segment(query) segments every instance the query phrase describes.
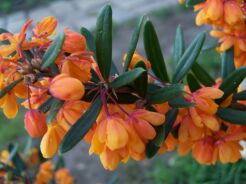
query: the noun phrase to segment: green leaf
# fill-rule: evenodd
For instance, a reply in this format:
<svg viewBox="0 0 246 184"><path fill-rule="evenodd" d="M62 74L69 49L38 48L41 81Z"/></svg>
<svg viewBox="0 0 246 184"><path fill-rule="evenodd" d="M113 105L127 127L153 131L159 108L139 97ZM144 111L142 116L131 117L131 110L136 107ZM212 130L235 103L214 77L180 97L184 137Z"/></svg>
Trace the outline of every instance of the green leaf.
<svg viewBox="0 0 246 184"><path fill-rule="evenodd" d="M60 155L57 160L54 167L54 171L58 171L57 170L65 167L65 162L64 158Z"/></svg>
<svg viewBox="0 0 246 184"><path fill-rule="evenodd" d="M222 56L222 63L221 67L222 65L221 71L222 79L224 79L231 73L235 70L234 57L234 49L233 47L231 48L225 52Z"/></svg>
<svg viewBox="0 0 246 184"><path fill-rule="evenodd" d="M202 50L203 51L207 51L213 49L214 49L219 46L218 39L214 38L213 38L209 40L207 44L206 42Z"/></svg>
<svg viewBox="0 0 246 184"><path fill-rule="evenodd" d="M92 53L96 53L96 49L95 42L94 38L92 34L89 30L84 27L83 26L80 30L80 33L86 38L87 48L88 50L94 52Z"/></svg>
<svg viewBox="0 0 246 184"><path fill-rule="evenodd" d="M154 143L150 141L146 146L146 150L145 153L147 157L147 158L151 158L158 152L159 148L159 147L154 144Z"/></svg>
<svg viewBox="0 0 246 184"><path fill-rule="evenodd" d="M147 144L146 151L146 155L148 158L152 158L158 151L170 132L171 132L172 128L173 125L177 117L178 113L178 109L173 109L169 111L166 116L166 120L164 124L156 128L157 129L157 133L156 137Z"/></svg>
<svg viewBox="0 0 246 184"><path fill-rule="evenodd" d="M185 50L185 47L184 36L183 30L180 24L177 28L176 33L174 47L174 52L173 59L175 64L177 65Z"/></svg>
<svg viewBox="0 0 246 184"><path fill-rule="evenodd" d="M138 93L142 98L145 98L147 91L148 76L147 71L144 71L134 82L134 87ZM146 70L146 64L145 66L144 62L141 61L139 62L135 65L135 68L144 68L142 69Z"/></svg>
<svg viewBox="0 0 246 184"><path fill-rule="evenodd" d="M22 175L20 174L26 169L26 165L25 163L20 156L17 151L16 149L15 151L16 147L16 146L12 144L10 144L8 148L8 149L11 154L12 150L14 153L11 160L12 160L13 164L15 167L15 169L18 174L18 175Z"/></svg>
<svg viewBox="0 0 246 184"><path fill-rule="evenodd" d="M233 100L246 100L246 90L244 90L240 92L233 95Z"/></svg>
<svg viewBox="0 0 246 184"><path fill-rule="evenodd" d="M141 68L137 68L135 69L124 73L111 82L109 85L110 88L114 88L115 89L123 86L129 84L138 78L141 74L145 72L147 70L145 70Z"/></svg>
<svg viewBox="0 0 246 184"><path fill-rule="evenodd" d="M215 101L218 103L220 103L222 102L233 93L236 91L241 82L245 79L246 75L246 66L242 66L244 67L241 67L229 74L223 81L219 88L224 92L224 94L222 98Z"/></svg>
<svg viewBox="0 0 246 184"><path fill-rule="evenodd" d="M77 121L69 130L62 141L59 150L59 152L64 153L68 151L74 147L79 141L81 141L86 134L90 129L95 122L100 111L102 104L102 102L99 96L98 96L88 109Z"/></svg>
<svg viewBox="0 0 246 184"><path fill-rule="evenodd" d="M54 97L49 97L51 98L47 98L49 99L47 100L42 104L39 106L38 110L41 112L45 113L49 111L53 103L54 99L57 99Z"/></svg>
<svg viewBox="0 0 246 184"><path fill-rule="evenodd" d="M166 68L164 59L160 45L155 29L152 23L149 20L145 22L144 29L144 46L146 54L148 59L151 63L151 68L157 77L161 80L165 82L167 82L169 81L168 74Z"/></svg>
<svg viewBox="0 0 246 184"><path fill-rule="evenodd" d="M54 98L51 105L50 109L51 109L49 114L46 119L47 123L51 123L56 116L58 112L64 103L64 102L65 101Z"/></svg>
<svg viewBox="0 0 246 184"><path fill-rule="evenodd" d="M192 107L196 105L195 103L191 103L187 101L186 101L184 97L178 97L169 101L168 102L171 107L176 108L187 108Z"/></svg>
<svg viewBox="0 0 246 184"><path fill-rule="evenodd" d="M199 83L195 77L190 73L187 75L187 80L189 88L190 88L191 92L194 92L201 88L200 84Z"/></svg>
<svg viewBox="0 0 246 184"><path fill-rule="evenodd" d="M127 53L127 55L124 66L124 71L128 71L129 66L132 59L134 53L136 49L140 34L142 27L143 24L145 20L145 16L142 16L139 21L133 33L129 47Z"/></svg>
<svg viewBox="0 0 246 184"><path fill-rule="evenodd" d="M99 14L97 19L96 30L96 53L97 61L100 71L102 75L105 80L109 80L108 79L110 73L112 58L112 10L110 5L105 5L101 10Z"/></svg>
<svg viewBox="0 0 246 184"><path fill-rule="evenodd" d="M185 3L186 1L186 6L193 6L198 4L201 3L205 2L207 0L186 0Z"/></svg>
<svg viewBox="0 0 246 184"><path fill-rule="evenodd" d="M8 33L8 31L6 29L0 28L0 34L4 33Z"/></svg>
<svg viewBox="0 0 246 184"><path fill-rule="evenodd" d="M43 70L50 66L50 65L54 64L55 61L59 55L61 51L64 41L65 36L63 32L62 34L58 35L56 38L48 48L44 54L42 60L43 60L42 62L41 69Z"/></svg>
<svg viewBox="0 0 246 184"><path fill-rule="evenodd" d="M6 87L2 90L0 92L0 100L2 98L11 90L19 83L24 79L22 78L19 79L11 83Z"/></svg>
<svg viewBox="0 0 246 184"><path fill-rule="evenodd" d="M28 156L30 153L31 147L32 149L33 142L33 138L29 136L28 137L26 143L25 142L25 147L23 152L25 156Z"/></svg>
<svg viewBox="0 0 246 184"><path fill-rule="evenodd" d="M155 91L154 93L149 95L149 103L154 104L160 104L166 102L175 98L183 95L184 91L183 90L183 85L179 84L174 84L160 89Z"/></svg>
<svg viewBox="0 0 246 184"><path fill-rule="evenodd" d="M195 75L198 80L205 86L211 86L215 85L215 80L211 77L209 73L196 62L195 62L192 67L192 71Z"/></svg>
<svg viewBox="0 0 246 184"><path fill-rule="evenodd" d="M166 115L166 119L164 124L158 127L157 131L157 135L153 140L153 141L155 145L160 147L164 141L167 137L170 132L175 121L177 117L178 113L178 109L173 109L169 111L168 111Z"/></svg>
<svg viewBox="0 0 246 184"><path fill-rule="evenodd" d="M183 79L186 74L190 69L197 58L198 57L202 47L205 40L206 35L203 31L203 33L200 33L193 41L185 51L178 64L174 73L173 80L174 83L178 83L179 81Z"/></svg>
<svg viewBox="0 0 246 184"><path fill-rule="evenodd" d="M234 124L245 125L246 123L246 112L244 111L237 110L230 108L219 108L217 112L217 115L222 119L229 122Z"/></svg>

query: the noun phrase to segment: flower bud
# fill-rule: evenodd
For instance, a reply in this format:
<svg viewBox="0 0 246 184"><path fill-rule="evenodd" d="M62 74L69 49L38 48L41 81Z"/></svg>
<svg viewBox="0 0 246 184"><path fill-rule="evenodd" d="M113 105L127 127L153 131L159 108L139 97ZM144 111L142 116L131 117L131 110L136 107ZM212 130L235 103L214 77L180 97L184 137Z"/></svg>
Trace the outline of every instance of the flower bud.
<svg viewBox="0 0 246 184"><path fill-rule="evenodd" d="M65 35L65 38L62 50L69 53L79 52L85 50L86 48L86 41L83 35L79 34L80 33L70 31L69 29L65 29L64 31Z"/></svg>
<svg viewBox="0 0 246 184"><path fill-rule="evenodd" d="M40 137L44 135L46 133L47 129L46 119L44 114L38 111L34 110L29 110L25 115L24 119L25 127L27 131L30 136L36 138L36 137Z"/></svg>
<svg viewBox="0 0 246 184"><path fill-rule="evenodd" d="M84 94L84 85L78 79L67 76L69 75L63 74L61 74L57 76L51 81L49 88L49 92L55 97L62 100L78 100L82 98Z"/></svg>

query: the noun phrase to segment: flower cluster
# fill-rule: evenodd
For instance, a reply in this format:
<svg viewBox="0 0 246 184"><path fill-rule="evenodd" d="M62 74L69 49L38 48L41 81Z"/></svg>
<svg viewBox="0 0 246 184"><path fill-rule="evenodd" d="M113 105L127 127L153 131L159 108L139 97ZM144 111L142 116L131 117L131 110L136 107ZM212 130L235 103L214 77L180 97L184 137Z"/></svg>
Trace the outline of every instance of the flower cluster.
<svg viewBox="0 0 246 184"><path fill-rule="evenodd" d="M47 184L51 182L62 184L74 184L74 178L70 175L70 171L66 168L62 166L60 168L58 162L55 164L52 160L43 161L43 158L40 157L39 150L35 148L32 148L25 154L14 151L3 150L0 156L1 166L0 179L1 183L16 183L14 182L24 183Z"/></svg>
<svg viewBox="0 0 246 184"><path fill-rule="evenodd" d="M245 60L246 56L246 27L245 20L246 12L245 10L246 4L244 0L205 0L205 1L194 6L194 10L198 12L196 19L196 24L199 25L208 24L212 26L211 36L215 37L219 39L220 46L216 49L220 52L224 52L229 49L233 47L234 49L234 56L236 67L245 66L246 64ZM180 3L184 3L184 1L179 1Z"/></svg>
<svg viewBox="0 0 246 184"><path fill-rule="evenodd" d="M245 76L245 68L225 70L228 76L216 82L196 61L205 39L205 34L200 33L186 49L176 51L178 60L173 76L169 76L155 30L150 20L141 19L132 40L129 51L124 55L124 71L120 74L112 61L112 8L108 5L101 10L97 21L96 38L85 28L80 29L82 34L65 29L62 34L56 35L57 20L53 17L46 17L34 26L30 38L27 33L33 20L28 21L19 33L13 34L3 30L0 36L1 45L0 50L0 106L7 118L14 118L18 111L18 98L24 99L21 105L27 109L24 119L25 128L32 138L41 138L40 149L44 158L51 158L58 152L63 153L70 150L82 139L90 144L89 154L94 154L98 155L104 168L110 170L115 170L120 162L126 163L129 159L140 160L154 156L157 152L162 153L176 149L181 155L185 155L191 150L195 159L202 164L213 164L219 161L225 163L238 161L241 157L240 152L242 148L238 142L246 138L245 119L245 91L239 92L238 88ZM37 176L37 182L52 179L52 162L47 162L41 168ZM144 25L144 43L147 59L140 55L136 50L136 36L140 34L142 25ZM55 174L55 180L66 181L73 183L66 169ZM182 44L180 40L175 42ZM182 45L177 47L182 49ZM198 68L199 72L193 68Z"/></svg>

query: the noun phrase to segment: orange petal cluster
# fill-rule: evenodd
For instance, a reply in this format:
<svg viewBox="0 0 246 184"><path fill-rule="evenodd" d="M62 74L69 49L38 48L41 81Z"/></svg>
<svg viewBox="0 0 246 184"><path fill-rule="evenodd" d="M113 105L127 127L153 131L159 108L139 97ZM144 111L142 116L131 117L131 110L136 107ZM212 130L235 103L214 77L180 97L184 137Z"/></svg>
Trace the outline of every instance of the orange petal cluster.
<svg viewBox="0 0 246 184"><path fill-rule="evenodd" d="M217 50L220 52L223 52L233 47L235 55L234 57L235 63L237 67L244 66L246 65L245 59L246 51L245 47L246 43L246 30L245 17L246 13L245 8L246 4L244 0L207 0L201 3L194 6L194 10L198 12L196 19L196 24L201 25L208 24L212 26L211 36L218 38L220 45ZM180 3L184 3L184 1L179 1Z"/></svg>

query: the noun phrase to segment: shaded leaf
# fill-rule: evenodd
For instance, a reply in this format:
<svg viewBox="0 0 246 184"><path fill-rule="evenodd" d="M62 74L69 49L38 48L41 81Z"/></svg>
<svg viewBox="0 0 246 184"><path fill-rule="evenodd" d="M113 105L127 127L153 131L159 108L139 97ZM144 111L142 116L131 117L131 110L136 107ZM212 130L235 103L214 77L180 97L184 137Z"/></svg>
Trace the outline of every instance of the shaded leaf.
<svg viewBox="0 0 246 184"><path fill-rule="evenodd" d="M222 98L215 101L218 103L220 103L222 102L233 93L236 91L241 82L245 79L246 75L246 66L242 66L244 67L241 67L229 74L223 81L219 88L223 91L224 91L224 94Z"/></svg>
<svg viewBox="0 0 246 184"><path fill-rule="evenodd" d="M52 43L48 48L44 54L42 59L42 63L41 68L43 70L55 63L55 61L59 55L61 51L64 41L65 37L64 33L63 32L62 34L58 35Z"/></svg>
<svg viewBox="0 0 246 184"><path fill-rule="evenodd" d="M145 20L145 16L142 16L139 21L133 33L129 47L127 52L127 56L124 64L124 71L128 71L129 66L132 59L134 53L136 49L140 34L142 27L143 24Z"/></svg>
<svg viewBox="0 0 246 184"><path fill-rule="evenodd" d="M147 91L148 76L147 71L144 71L134 82L134 87L138 93L141 97L145 98ZM143 70L146 70L146 65L141 61L139 62L135 65L135 68L139 68L138 67L145 69Z"/></svg>
<svg viewBox="0 0 246 184"><path fill-rule="evenodd" d="M123 86L129 84L135 80L144 72L145 72L145 70L141 68L137 68L135 69L134 69L128 72L126 72L119 76L110 83L109 86L110 88L114 88L115 89Z"/></svg>
<svg viewBox="0 0 246 184"><path fill-rule="evenodd" d="M180 24L177 28L176 33L174 47L174 52L173 59L175 64L177 65L185 50L184 35L183 30Z"/></svg>
<svg viewBox="0 0 246 184"><path fill-rule="evenodd" d="M149 98L149 103L154 104L160 104L166 102L175 98L183 95L184 91L183 90L183 85L179 84L174 84L160 89L155 91L155 93L149 95L148 100Z"/></svg>
<svg viewBox="0 0 246 184"><path fill-rule="evenodd" d="M178 64L174 73L173 78L173 82L176 83L183 79L187 72L189 71L193 64L196 60L199 55L200 52L203 44L204 43L206 34L203 32L198 35L188 47L185 51Z"/></svg>
<svg viewBox="0 0 246 184"><path fill-rule="evenodd" d="M86 38L87 48L88 50L94 52L92 53L96 53L96 49L95 42L94 38L92 34L87 28L83 27L80 29L80 33Z"/></svg>
<svg viewBox="0 0 246 184"><path fill-rule="evenodd" d="M3 97L11 90L19 83L24 79L22 78L19 79L11 83L6 87L2 90L0 92L0 99Z"/></svg>
<svg viewBox="0 0 246 184"><path fill-rule="evenodd" d="M234 57L234 49L233 47L223 53L222 58L222 64L221 71L222 79L224 79L231 73L235 70Z"/></svg>
<svg viewBox="0 0 246 184"><path fill-rule="evenodd" d="M178 113L178 109L173 109L168 112L167 112L166 116L166 120L164 124L156 128L157 133L156 137L147 144L146 151L146 156L149 158L153 157L158 151L162 144L164 142L168 135L171 131L173 125L177 117Z"/></svg>
<svg viewBox="0 0 246 184"><path fill-rule="evenodd" d="M187 108L192 107L196 105L195 103L191 103L187 101L186 101L184 97L179 97L175 98L169 101L168 102L169 105L174 108Z"/></svg>
<svg viewBox="0 0 246 184"><path fill-rule="evenodd" d="M193 6L206 1L207 0L185 0L186 6Z"/></svg>
<svg viewBox="0 0 246 184"><path fill-rule="evenodd" d="M105 5L100 11L100 12L97 19L96 30L96 54L98 66L102 75L105 80L109 80L108 79L110 73L112 58L112 10L110 5Z"/></svg>
<svg viewBox="0 0 246 184"><path fill-rule="evenodd" d="M246 90L244 90L240 92L233 95L233 100L246 100Z"/></svg>
<svg viewBox="0 0 246 184"><path fill-rule="evenodd" d="M246 123L246 112L244 111L237 110L230 108L219 108L217 112L217 115L222 119L229 122L234 124L245 125Z"/></svg>
<svg viewBox="0 0 246 184"><path fill-rule="evenodd" d="M156 76L161 80L165 82L167 82L169 81L168 74L166 68L164 59L160 45L155 29L152 23L149 20L145 22L144 29L144 46L147 57L151 64L151 68Z"/></svg>
<svg viewBox="0 0 246 184"><path fill-rule="evenodd" d="M194 92L201 88L200 84L199 83L195 77L190 73L187 75L187 80L189 88L191 91L192 92Z"/></svg>
<svg viewBox="0 0 246 184"><path fill-rule="evenodd" d="M209 73L196 62L195 62L192 67L192 69L191 67L192 71L195 75L198 80L205 86L211 86L215 85L215 80L211 77Z"/></svg>
<svg viewBox="0 0 246 184"><path fill-rule="evenodd" d="M77 121L69 130L63 139L60 146L59 151L59 152L64 153L68 151L74 147L78 142L80 142L90 129L95 122L100 111L101 110L102 102L100 98L101 97L97 97L93 103L92 103L88 109Z"/></svg>

